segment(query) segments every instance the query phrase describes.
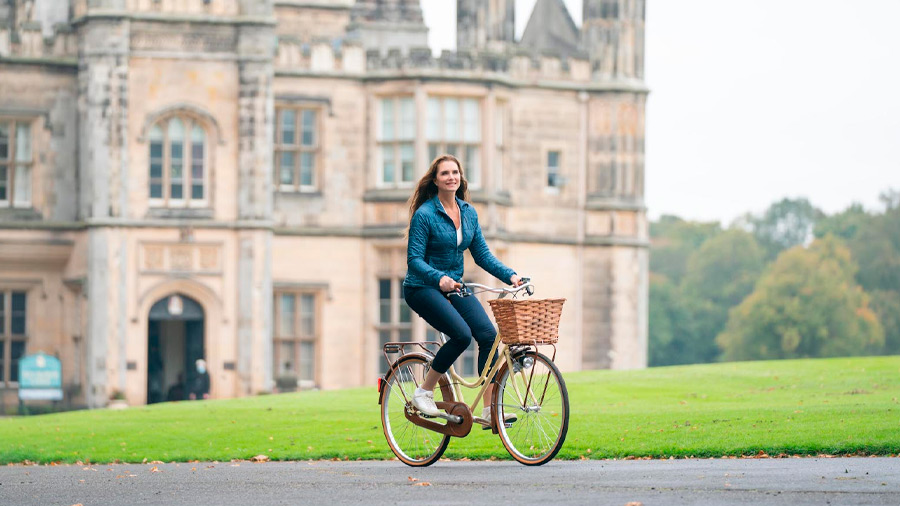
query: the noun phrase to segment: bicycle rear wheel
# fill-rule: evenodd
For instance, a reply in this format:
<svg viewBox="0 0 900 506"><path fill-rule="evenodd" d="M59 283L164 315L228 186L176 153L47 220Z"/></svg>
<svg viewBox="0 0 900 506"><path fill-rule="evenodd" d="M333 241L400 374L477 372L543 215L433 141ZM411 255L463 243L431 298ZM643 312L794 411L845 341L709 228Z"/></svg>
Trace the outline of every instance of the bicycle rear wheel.
<svg viewBox="0 0 900 506"><path fill-rule="evenodd" d="M413 409L410 404L415 389L423 383L428 367L428 359L422 355L407 355L395 362L385 379L384 390L382 397L381 416L385 436L392 451L401 461L410 466L427 466L437 461L445 451L449 443L450 436L438 433L416 425L406 418L406 412ZM454 397L448 379L443 376L434 392L434 402L448 401L452 402ZM430 419L437 423L445 423L442 419Z"/></svg>
<svg viewBox="0 0 900 506"><path fill-rule="evenodd" d="M498 373L492 409L498 421L504 420L507 414L515 414L518 420L511 424L498 423L498 432L503 445L516 461L526 465L541 465L553 459L563 445L568 430L569 412L569 401L566 386L561 374L553 362L544 355L530 350L513 361L518 371L512 371L504 364Z"/></svg>

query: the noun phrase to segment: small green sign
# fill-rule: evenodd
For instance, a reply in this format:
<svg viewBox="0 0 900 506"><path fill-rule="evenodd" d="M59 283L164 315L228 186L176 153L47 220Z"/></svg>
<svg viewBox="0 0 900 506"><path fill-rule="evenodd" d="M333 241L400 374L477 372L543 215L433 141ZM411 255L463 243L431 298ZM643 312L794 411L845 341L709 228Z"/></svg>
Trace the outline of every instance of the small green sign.
<svg viewBox="0 0 900 506"><path fill-rule="evenodd" d="M61 400L63 396L62 391L62 385L61 362L55 357L41 352L23 357L19 362L19 398L25 400Z"/></svg>

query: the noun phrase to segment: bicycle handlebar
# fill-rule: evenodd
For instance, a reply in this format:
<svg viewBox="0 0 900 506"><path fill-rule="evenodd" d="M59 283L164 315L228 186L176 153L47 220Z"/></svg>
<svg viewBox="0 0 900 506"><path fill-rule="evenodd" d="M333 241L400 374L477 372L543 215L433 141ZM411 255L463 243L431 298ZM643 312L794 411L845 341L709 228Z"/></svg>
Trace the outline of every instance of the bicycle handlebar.
<svg viewBox="0 0 900 506"><path fill-rule="evenodd" d="M462 297L466 297L480 293L488 292L500 294L499 298L503 298L507 295L513 295L514 299L523 289L530 297L534 292L534 285L530 283L531 279L527 277L523 277L519 279L524 283L516 287L511 288L499 287L496 288L476 283L470 283L460 282L462 286L458 291L449 293L448 295L454 295ZM478 289L480 291L473 291L472 288Z"/></svg>

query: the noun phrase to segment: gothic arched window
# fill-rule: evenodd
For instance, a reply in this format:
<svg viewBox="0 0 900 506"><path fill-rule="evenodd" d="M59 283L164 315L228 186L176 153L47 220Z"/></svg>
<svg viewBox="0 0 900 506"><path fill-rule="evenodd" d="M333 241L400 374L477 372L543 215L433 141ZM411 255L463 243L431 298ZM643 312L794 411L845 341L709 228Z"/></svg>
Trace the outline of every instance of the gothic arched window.
<svg viewBox="0 0 900 506"><path fill-rule="evenodd" d="M151 207L208 207L209 182L208 177L208 143L206 131L201 123L186 116L172 116L158 122L151 127L149 134L150 153L149 162L149 195Z"/></svg>

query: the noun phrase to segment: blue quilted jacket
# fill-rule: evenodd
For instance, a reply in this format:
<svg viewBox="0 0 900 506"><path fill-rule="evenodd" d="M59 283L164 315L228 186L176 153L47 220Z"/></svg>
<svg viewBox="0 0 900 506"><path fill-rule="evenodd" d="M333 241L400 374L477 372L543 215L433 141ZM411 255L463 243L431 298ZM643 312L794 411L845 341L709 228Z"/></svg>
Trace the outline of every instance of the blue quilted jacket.
<svg viewBox="0 0 900 506"><path fill-rule="evenodd" d="M439 288L439 280L446 275L457 281L462 279L464 267L463 251L469 249L477 265L505 283L509 284L514 271L500 262L490 251L483 236L475 209L469 203L457 198L460 214L462 233L462 243L456 246L456 230L452 220L443 208L436 196L422 204L412 217L409 233L407 256L408 270L403 286Z"/></svg>

